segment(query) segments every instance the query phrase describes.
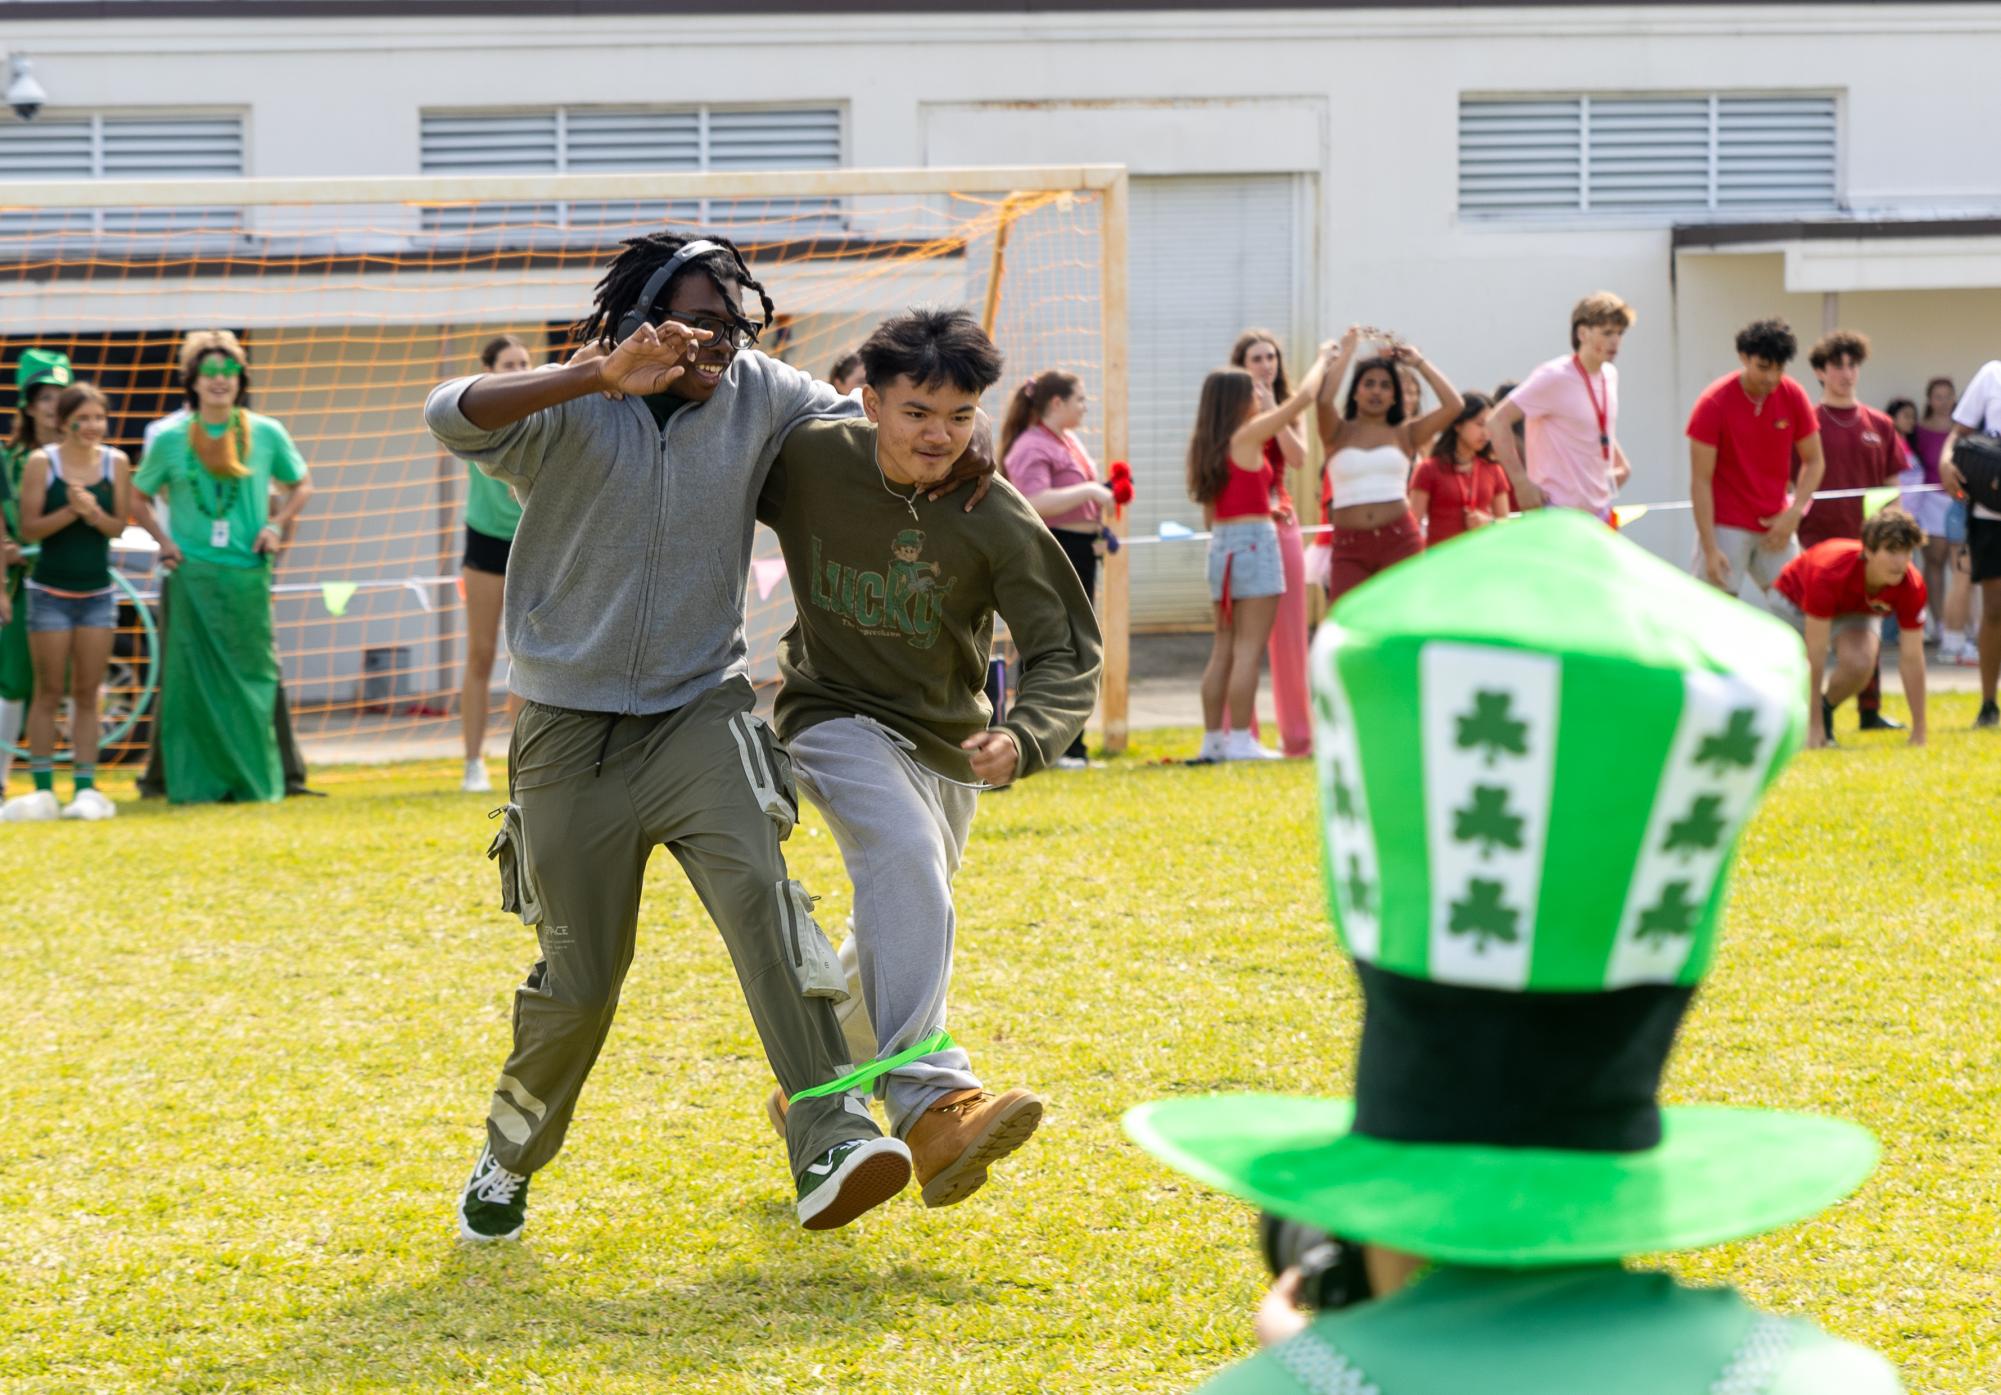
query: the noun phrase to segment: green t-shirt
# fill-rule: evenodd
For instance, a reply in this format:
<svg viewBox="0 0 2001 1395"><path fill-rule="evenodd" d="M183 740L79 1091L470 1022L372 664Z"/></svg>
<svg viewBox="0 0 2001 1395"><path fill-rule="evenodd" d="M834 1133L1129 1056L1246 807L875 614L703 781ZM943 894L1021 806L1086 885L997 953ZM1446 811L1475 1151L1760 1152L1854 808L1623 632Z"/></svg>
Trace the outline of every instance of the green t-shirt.
<svg viewBox="0 0 2001 1395"><path fill-rule="evenodd" d="M984 692L996 611L1005 619L1019 654L1018 694L1002 725L1016 737L1023 777L1044 767L1067 746L1095 706L1101 658L1100 632L1074 570L1046 526L1011 485L997 479L989 496L969 515L963 491L934 503L908 487L887 486L874 461L875 427L863 419L807 421L788 436L759 499L758 518L777 532L793 587L797 618L780 643L779 666L783 684L774 710L782 739L824 721L859 714L879 721L916 743L915 756L932 771L968 783L973 774L960 742L988 727L992 713Z"/></svg>
<svg viewBox="0 0 2001 1395"><path fill-rule="evenodd" d="M133 482L138 491L150 497L165 495L170 512L169 529L174 542L187 556L226 566L251 569L264 561L253 551L257 534L270 521L269 498L272 483L295 484L307 478L307 465L286 430L273 418L245 412L249 425L248 477L221 481L210 474L194 455L187 432L192 427L219 437L222 431L206 427L196 418L163 431L148 449Z"/></svg>
<svg viewBox="0 0 2001 1395"><path fill-rule="evenodd" d="M1296 1395L1373 1389L1384 1395L1549 1395L1572 1391L1615 1392L1619 1395L1706 1395L1722 1389L1737 1395L1894 1395L1902 1388L1892 1367L1874 1352L1827 1336L1804 1320L1774 1318L1751 1307L1734 1290L1686 1288L1663 1274L1598 1265L1521 1271L1442 1267L1383 1300L1323 1315L1301 1335L1227 1369L1199 1389L1202 1395Z"/></svg>
<svg viewBox="0 0 2001 1395"><path fill-rule="evenodd" d="M477 465L467 462L469 474L465 520L468 527L486 536L511 541L517 531L523 508L505 483L485 474Z"/></svg>

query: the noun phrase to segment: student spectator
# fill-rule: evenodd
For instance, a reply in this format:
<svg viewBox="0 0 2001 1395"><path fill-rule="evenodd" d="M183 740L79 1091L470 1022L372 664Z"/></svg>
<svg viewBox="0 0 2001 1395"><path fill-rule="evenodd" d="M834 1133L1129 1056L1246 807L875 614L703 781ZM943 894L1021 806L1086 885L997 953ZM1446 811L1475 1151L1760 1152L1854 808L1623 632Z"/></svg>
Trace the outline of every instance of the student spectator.
<svg viewBox="0 0 2001 1395"><path fill-rule="evenodd" d="M1975 723L1976 728L2001 728L2001 707L1997 707L1997 678L2001 678L2001 511L1976 502L1970 508L1966 548L1971 582L1980 588L1981 616L1977 642L1981 704ZM1966 483L1963 472L1953 460L1952 445L1970 433L2001 438L2001 359L1983 365L1954 409L1952 435L1941 460L1941 483L1956 496L1964 496Z"/></svg>
<svg viewBox="0 0 2001 1395"><path fill-rule="evenodd" d="M106 398L89 383L73 383L62 391L54 410L59 443L30 453L25 461L19 506L22 540L41 546L26 584L30 639L36 682L27 725L34 791L7 802L4 816L12 822L64 818L96 821L115 816L117 807L94 786L99 735L99 697L115 634L116 604L109 545L124 529L131 493L131 469L125 454L104 444L110 420ZM74 781L73 801L59 810L53 790L53 758L57 712L68 692Z"/></svg>
<svg viewBox="0 0 2001 1395"><path fill-rule="evenodd" d="M159 432L133 482L146 504L141 522L152 520L150 501L157 495L168 499L169 515L161 562L170 571L162 590L173 615L164 637L165 659L157 726L166 796L174 803L278 800L287 792L275 727L280 674L271 609L272 573L285 531L313 494L305 462L280 422L247 410L248 368L233 336L211 333L193 339L183 359L183 384L191 414L184 425ZM270 503L274 486L286 496L282 509L273 515Z"/></svg>
<svg viewBox="0 0 2001 1395"><path fill-rule="evenodd" d="M1495 455L1507 472L1515 500L1523 510L1551 505L1582 510L1610 522L1613 498L1630 476L1630 465L1618 441L1618 375L1615 363L1625 334L1637 318L1629 305L1613 292L1601 291L1583 298L1571 310L1570 353L1544 362L1523 381L1496 390L1497 407L1491 424Z"/></svg>
<svg viewBox="0 0 2001 1395"><path fill-rule="evenodd" d="M849 351L838 358L828 370L826 381L839 393L850 394L865 382L865 372L859 352Z"/></svg>
<svg viewBox="0 0 2001 1395"><path fill-rule="evenodd" d="M1266 646L1285 581L1272 512L1274 477L1262 446L1314 401L1331 361L1332 345L1323 350L1301 386L1282 403L1261 411L1254 377L1243 368L1213 370L1204 382L1186 462L1189 497L1202 506L1209 531L1208 579L1215 610L1215 635L1201 685L1205 734L1197 761L1281 758L1258 743L1251 731L1260 655Z"/></svg>
<svg viewBox="0 0 2001 1395"><path fill-rule="evenodd" d="M1433 546L1514 511L1506 472L1492 457L1488 427L1492 407L1483 393L1466 393L1459 417L1439 434L1432 456L1419 465L1412 479L1409 508L1424 530L1426 547Z"/></svg>
<svg viewBox="0 0 2001 1395"><path fill-rule="evenodd" d="M307 768L293 728L287 697L281 676L274 709L273 724L287 797L321 795L309 787ZM248 355L234 333L227 330L202 330L185 335L177 358L182 381L188 381L198 358L218 346L237 358L244 370L237 380L236 405L246 410L250 407ZM167 797L159 712L163 704L165 673L155 674L160 688L156 694L147 763L136 784L141 798ZM152 534L160 546L157 564L163 574L178 564L181 555L168 528L162 525L148 500L134 492L134 520ZM146 460L159 440L170 433L184 433L194 412L185 404L145 427L142 455L134 474L144 473ZM170 589L163 584L156 614L161 652L167 648L171 617ZM287 547L296 528L297 513L292 513L282 527L279 554ZM288 515L281 505L278 517Z"/></svg>
<svg viewBox="0 0 2001 1395"><path fill-rule="evenodd" d="M1862 525L1859 538L1834 537L1811 546L1788 563L1777 578L1774 610L1803 633L1809 665L1808 746L1832 744L1832 713L1842 702L1859 693L1879 667L1882 617L1893 614L1899 629L1899 670L1912 718L1910 745L1926 743L1926 673L1923 635L1926 589L1911 560L1925 539L1916 522L1899 508L1884 508ZM1822 679L1829 651L1834 654L1834 671Z"/></svg>
<svg viewBox="0 0 2001 1395"><path fill-rule="evenodd" d="M1748 324L1735 338L1741 370L1718 379L1699 396L1688 421L1693 511L1697 535L1693 574L1734 595L1745 576L1768 595L1781 569L1799 550L1795 534L1825 471L1817 415L1803 388L1783 372L1797 350L1797 341L1784 320L1771 319ZM1796 486L1788 495L1795 449L1800 462Z"/></svg>
<svg viewBox="0 0 2001 1395"><path fill-rule="evenodd" d="M61 439L56 423L56 402L73 377L69 359L61 353L31 347L24 351L15 368L18 403L13 433L0 449L0 589L8 598L8 616L0 625L0 794L3 798L14 747L24 738L23 723L26 706L35 691L24 588L28 570L21 545L19 508L27 456L36 450L49 448Z"/></svg>
<svg viewBox="0 0 2001 1395"><path fill-rule="evenodd" d="M1098 481L1096 465L1075 432L1086 416L1087 397L1076 375L1052 369L1021 383L1010 397L1001 432L1002 470L1034 511L1043 518L1079 578L1087 610L1094 595L1100 556L1103 552L1104 511L1114 502L1111 489ZM1087 751L1081 730L1054 764L1060 768L1081 768L1087 764Z"/></svg>
<svg viewBox="0 0 2001 1395"><path fill-rule="evenodd" d="M1312 718L1307 683L1307 659L1310 636L1308 578L1296 509L1287 484L1288 475L1303 468L1308 460L1305 422L1297 418L1264 444L1263 458L1274 470L1276 508L1273 512L1285 580L1267 649L1274 709L1284 755L1307 756L1312 750ZM1229 364L1249 371L1257 387L1261 410L1273 407L1291 395L1281 347L1273 332L1252 328L1242 333L1232 347Z"/></svg>
<svg viewBox="0 0 2001 1395"><path fill-rule="evenodd" d="M464 746L463 792L484 793L492 790L483 757L494 663L503 604L508 554L523 510L506 485L469 462L462 576L466 622L466 650L461 699L461 715ZM486 372L506 373L526 371L533 363L525 343L511 334L490 339L479 355Z"/></svg>
<svg viewBox="0 0 2001 1395"><path fill-rule="evenodd" d="M1431 441L1462 409L1460 393L1413 346L1397 343L1356 366L1340 417L1332 408L1336 386L1363 339L1362 327L1351 325L1329 367L1317 398L1318 427L1327 458L1324 474L1327 518L1332 528L1328 596L1330 604L1366 579L1422 550L1422 539L1406 497L1419 441ZM1413 365L1428 380L1442 405L1415 422L1405 418L1399 369Z"/></svg>
<svg viewBox="0 0 2001 1395"><path fill-rule="evenodd" d="M1848 491L1877 488L1897 482L1906 467L1906 447L1889 417L1861 403L1856 395L1860 372L1871 348L1866 334L1837 328L1822 337L1809 352L1809 362L1822 389L1817 414L1826 468L1820 486L1823 491ZM1797 536L1803 549L1833 539L1860 539L1864 524L1864 500L1859 497L1819 499L1801 521ZM1881 679L1873 669L1857 696L1861 730L1901 730L1901 725L1881 715Z"/></svg>
<svg viewBox="0 0 2001 1395"><path fill-rule="evenodd" d="M1929 593L1936 602L1928 627L1932 639L1945 645L1942 609L1949 598L1954 548L1964 543L1966 527L1963 504L1943 489L1916 497L1913 515L1928 536L1922 566ZM1941 484L1940 460L1952 433L1957 390L1951 377L1934 377L1926 384L1924 409L1913 434L1913 442L1924 472L1922 483L1937 486Z"/></svg>

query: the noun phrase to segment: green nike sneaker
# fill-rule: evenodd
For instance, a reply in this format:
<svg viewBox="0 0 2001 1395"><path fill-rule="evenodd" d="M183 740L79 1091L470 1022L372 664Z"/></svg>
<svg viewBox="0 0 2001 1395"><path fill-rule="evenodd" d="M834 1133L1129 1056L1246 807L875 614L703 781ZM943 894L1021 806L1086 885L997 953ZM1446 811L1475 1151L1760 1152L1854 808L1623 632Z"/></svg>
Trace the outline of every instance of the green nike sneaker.
<svg viewBox="0 0 2001 1395"><path fill-rule="evenodd" d="M526 1196L530 1179L528 1175L513 1173L500 1166L487 1145L482 1152L457 1204L460 1236L464 1240L477 1243L519 1239L525 1223Z"/></svg>
<svg viewBox="0 0 2001 1395"><path fill-rule="evenodd" d="M879 1137L841 1142L805 1168L798 1178L797 1214L804 1229L823 1230L841 1227L865 1212L899 1193L912 1175L912 1157L906 1145L898 1139Z"/></svg>

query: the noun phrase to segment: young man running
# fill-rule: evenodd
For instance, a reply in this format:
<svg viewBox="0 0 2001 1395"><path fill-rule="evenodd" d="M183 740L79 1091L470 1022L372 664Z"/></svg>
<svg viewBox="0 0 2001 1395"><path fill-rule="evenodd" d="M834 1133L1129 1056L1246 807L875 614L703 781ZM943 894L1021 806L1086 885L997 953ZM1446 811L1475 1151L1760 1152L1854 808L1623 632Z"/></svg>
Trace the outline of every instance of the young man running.
<svg viewBox="0 0 2001 1395"><path fill-rule="evenodd" d="M1581 299L1572 310L1570 334L1572 352L1541 364L1500 402L1487 425L1495 454L1507 473L1519 506L1525 510L1549 505L1583 510L1609 522L1613 497L1630 476L1631 467L1617 439L1618 379L1615 363L1624 335L1637 318L1631 307L1613 292L1601 291ZM1515 437L1516 423L1526 423L1526 463Z"/></svg>
<svg viewBox="0 0 2001 1395"><path fill-rule="evenodd" d="M1797 341L1784 320L1772 319L1749 324L1735 336L1741 371L1716 379L1698 399L1688 420L1693 514L1698 537L1692 572L1732 595L1746 575L1768 598L1780 570L1799 550L1796 533L1825 472L1818 421L1804 389L1783 372L1797 350ZM1795 450L1800 463L1796 485L1788 496Z"/></svg>
<svg viewBox="0 0 2001 1395"><path fill-rule="evenodd" d="M1920 747L1926 740L1926 674L1923 621L1927 589L1911 558L1925 544L1922 529L1902 509L1885 508L1862 524L1860 539L1836 538L1819 543L1794 557L1776 577L1774 610L1803 633L1809 665L1808 745L1814 747L1832 744L1832 711L1859 691L1879 666L1880 627L1884 616L1895 615L1899 630L1899 672L1912 717L1909 744ZM1822 679L1831 647L1835 662L1833 672Z"/></svg>
<svg viewBox="0 0 2001 1395"><path fill-rule="evenodd" d="M1978 728L2001 728L2001 706L1997 706L1997 682L2001 682L2001 510L1975 499L1969 512L1967 544L1972 581L1980 587L1982 605L1978 641L1981 704L1974 725ZM2001 438L2001 360L1993 360L1981 367L1953 411L1954 424L1940 472L1943 485L1957 496L1966 494L1965 474L1953 460L1953 446L1970 433Z"/></svg>
<svg viewBox="0 0 2001 1395"><path fill-rule="evenodd" d="M432 393L425 416L440 444L512 486L525 502L507 579L505 611L515 690L526 700L509 752L512 807L495 852L520 872L512 892L537 930L541 954L515 998L513 1048L490 1100L486 1144L459 1201L460 1233L472 1240L515 1238L523 1227L529 1178L558 1152L585 1079L605 1040L633 949L644 869L655 844L668 845L723 935L772 1069L797 1102L786 1130L799 1219L810 1230L837 1227L900 1191L911 1173L907 1146L881 1136L859 1091L829 1087L851 1070L830 998L845 995L831 949L805 911L811 900L788 876L779 845L797 815L774 736L753 715L742 622L756 496L786 435L809 417L860 412L821 383L750 349L760 327L744 317L740 295L756 292L768 325L774 308L731 242L661 233L631 240L606 273L580 337L608 347L608 356L552 368L455 380Z"/></svg>
<svg viewBox="0 0 2001 1395"><path fill-rule="evenodd" d="M1822 392L1816 414L1826 466L1820 488L1833 491L1872 489L1895 483L1905 465L1902 443L1890 418L1857 400L1859 373L1869 354L1869 339L1859 332L1837 329L1823 336L1807 355ZM1864 522L1863 498L1820 499L1801 520L1798 532L1800 545L1808 550L1830 539L1860 539ZM1881 715L1881 675L1873 670L1856 698L1862 730L1900 730L1903 725Z"/></svg>
<svg viewBox="0 0 2001 1395"><path fill-rule="evenodd" d="M759 502L759 516L779 537L794 587L798 618L781 643L777 721L800 787L827 818L854 886L852 959L875 1038L877 1081L894 1135L909 1143L926 1206L949 1206L978 1190L992 1164L1024 1143L1040 1121L1042 1102L1026 1088L991 1094L971 1071L967 1053L943 1033L955 932L951 884L964 852L978 792L1046 768L1081 730L1096 701L1101 638L1077 577L1051 532L1019 493L1002 482L975 516L924 499L966 449L982 394L1001 377L1002 355L964 312L918 311L888 320L862 345L864 421L849 418L807 422L788 437ZM995 612L1005 620L1019 654L1021 683L1003 722L993 727L984 688ZM783 1094L773 1098L773 1119L785 1117Z"/></svg>

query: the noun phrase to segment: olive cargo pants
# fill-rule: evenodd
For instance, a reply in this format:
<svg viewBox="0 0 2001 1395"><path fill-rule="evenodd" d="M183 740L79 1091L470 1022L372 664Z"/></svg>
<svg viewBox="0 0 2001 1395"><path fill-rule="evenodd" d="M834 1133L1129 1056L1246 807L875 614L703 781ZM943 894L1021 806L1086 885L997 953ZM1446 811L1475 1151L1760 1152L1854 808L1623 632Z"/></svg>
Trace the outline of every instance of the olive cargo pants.
<svg viewBox="0 0 2001 1395"><path fill-rule="evenodd" d="M557 1154L583 1085L606 1038L633 953L644 869L656 843L670 848L722 934L772 1069L788 1096L847 1074L848 1052L830 1000L804 996L794 970L800 934L818 935L803 888L789 879L780 846L798 810L787 757L767 727L753 715L749 682L737 677L670 712L639 717L581 713L527 702L517 721L510 750L510 785L526 847L514 850L524 887L539 908L539 959L515 996L512 1051L491 1099L487 1133L496 1160L511 1172L532 1173ZM788 1114L788 1153L793 1176L838 1142L880 1135L861 1093L798 1099Z"/></svg>

